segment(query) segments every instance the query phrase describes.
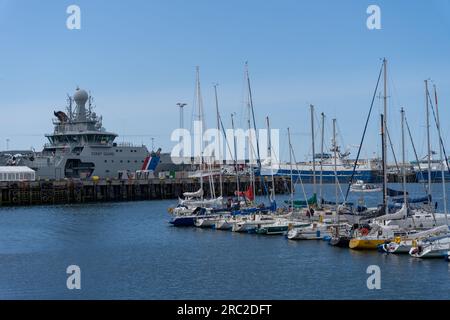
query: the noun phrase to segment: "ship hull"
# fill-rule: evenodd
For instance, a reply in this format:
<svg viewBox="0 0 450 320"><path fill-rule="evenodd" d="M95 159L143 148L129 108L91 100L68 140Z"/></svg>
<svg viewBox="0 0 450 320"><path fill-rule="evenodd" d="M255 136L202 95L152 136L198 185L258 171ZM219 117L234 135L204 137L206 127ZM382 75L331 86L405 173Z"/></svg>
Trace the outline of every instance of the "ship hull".
<svg viewBox="0 0 450 320"><path fill-rule="evenodd" d="M416 180L421 183L426 182L428 182L428 171L422 171L422 174L419 170L417 173L416 171ZM442 175L441 171L434 170L436 171L431 171L431 181L436 183L437 182L442 182ZM444 170L444 178L446 182L450 182L450 171L449 173L447 169L445 172Z"/></svg>
<svg viewBox="0 0 450 320"><path fill-rule="evenodd" d="M38 155L32 160L24 159L22 163L36 171L36 177L39 179L54 179L75 178L83 179L95 176L102 178L119 178L128 180L127 173L133 173L142 169L149 154L147 148L143 146L135 147L126 146L108 147L98 147L85 145L81 153L75 153L69 152L62 154L51 155L43 154ZM121 177L119 172L123 172Z"/></svg>
<svg viewBox="0 0 450 320"><path fill-rule="evenodd" d="M340 183L348 183L352 176L352 170L345 170L337 171L336 176L334 171L326 170L328 171L322 171L322 179L323 183L335 183L337 177ZM362 180L367 183L374 183L379 182L379 175L378 171L374 170L357 170L353 177L353 181ZM293 170L292 173L293 178L299 182L300 182L300 177L303 183L312 183L314 179L314 175L312 170ZM273 172L274 176L291 176L291 172L290 169L279 169ZM268 176L272 175L271 169L264 169L260 172L262 176ZM316 170L315 174L316 182L319 182L321 174L321 172Z"/></svg>
<svg viewBox="0 0 450 320"><path fill-rule="evenodd" d="M362 239L352 238L349 243L349 247L350 249L359 250L377 250L379 245L385 244L386 240L384 239Z"/></svg>

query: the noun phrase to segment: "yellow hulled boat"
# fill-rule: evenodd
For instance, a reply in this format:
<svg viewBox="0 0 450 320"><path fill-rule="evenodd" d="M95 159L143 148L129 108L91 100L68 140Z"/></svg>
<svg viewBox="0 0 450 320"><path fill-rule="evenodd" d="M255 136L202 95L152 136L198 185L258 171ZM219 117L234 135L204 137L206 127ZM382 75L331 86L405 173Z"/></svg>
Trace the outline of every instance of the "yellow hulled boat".
<svg viewBox="0 0 450 320"><path fill-rule="evenodd" d="M355 236L351 239L349 244L349 248L357 250L376 250L379 245L392 241L395 237L394 229L395 230L399 228L396 226L386 226L375 224L373 224L370 230L367 228L361 228L355 232Z"/></svg>
<svg viewBox="0 0 450 320"><path fill-rule="evenodd" d="M382 239L384 240L376 239L368 239L358 238L354 238L352 239L351 239L349 244L349 248L357 250L375 250L377 249L379 245L384 244L389 239Z"/></svg>

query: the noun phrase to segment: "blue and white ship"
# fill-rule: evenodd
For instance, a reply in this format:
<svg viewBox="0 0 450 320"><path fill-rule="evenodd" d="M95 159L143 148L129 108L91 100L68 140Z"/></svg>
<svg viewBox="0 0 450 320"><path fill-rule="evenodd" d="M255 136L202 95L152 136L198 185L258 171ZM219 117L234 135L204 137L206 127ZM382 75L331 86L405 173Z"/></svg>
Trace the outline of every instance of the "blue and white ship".
<svg viewBox="0 0 450 320"><path fill-rule="evenodd" d="M439 160L430 159L430 166L431 182L442 182L442 170L443 172L445 181L450 181L450 174L448 166L445 160L442 162ZM413 166L417 181L422 183L428 181L428 159L423 159L418 162L416 161L410 162Z"/></svg>
<svg viewBox="0 0 450 320"><path fill-rule="evenodd" d="M331 153L315 154L315 171L316 181L318 184L322 175L322 183L334 183L337 176L339 183L349 183L353 172L354 160L349 159L350 152L341 153L338 146L336 152L331 148ZM290 164L290 163L269 164L265 163L262 164L261 173L262 176L290 176L292 167L292 177L296 181L301 179L303 183L312 183L314 175L313 162L310 162L302 162ZM361 180L367 183L375 183L380 180L381 162L379 159L368 159L358 161L353 179L353 181ZM334 155L336 153L336 160ZM336 165L336 174L335 172Z"/></svg>

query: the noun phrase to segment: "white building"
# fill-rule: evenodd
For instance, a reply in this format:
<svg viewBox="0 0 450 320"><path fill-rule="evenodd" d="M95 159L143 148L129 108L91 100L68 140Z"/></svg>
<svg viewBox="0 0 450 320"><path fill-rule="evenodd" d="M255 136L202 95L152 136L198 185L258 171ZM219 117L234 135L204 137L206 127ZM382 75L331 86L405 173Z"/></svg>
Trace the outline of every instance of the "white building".
<svg viewBox="0 0 450 320"><path fill-rule="evenodd" d="M28 167L22 166L0 166L0 182L21 181L33 181L36 179L35 176L35 171Z"/></svg>

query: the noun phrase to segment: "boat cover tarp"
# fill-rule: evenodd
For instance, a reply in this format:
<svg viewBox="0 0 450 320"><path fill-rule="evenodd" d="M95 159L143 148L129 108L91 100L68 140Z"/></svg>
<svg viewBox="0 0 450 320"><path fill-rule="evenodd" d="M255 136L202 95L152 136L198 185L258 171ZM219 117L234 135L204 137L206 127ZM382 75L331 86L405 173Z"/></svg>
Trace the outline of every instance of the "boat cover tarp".
<svg viewBox="0 0 450 320"><path fill-rule="evenodd" d="M322 200L321 204L330 205L336 205L336 202L334 201L330 201ZM352 202L347 202L343 203L339 202L338 205L346 206L350 207L354 206L354 203Z"/></svg>
<svg viewBox="0 0 450 320"><path fill-rule="evenodd" d="M382 220L397 220L406 218L408 210L406 204L403 204L402 208L396 212L395 213L383 215L375 218L375 220L381 221Z"/></svg>
<svg viewBox="0 0 450 320"><path fill-rule="evenodd" d="M204 192L202 188L197 191L195 192L184 192L183 195L184 197L195 198L201 198L204 194Z"/></svg>
<svg viewBox="0 0 450 320"><path fill-rule="evenodd" d="M449 229L447 225L443 225L438 227L413 234L409 235L408 237L412 239L417 239L431 235L434 235L445 234L449 232Z"/></svg>
<svg viewBox="0 0 450 320"><path fill-rule="evenodd" d="M315 194L307 200L307 202L304 200L294 200L293 203L294 207L297 208L301 207L305 207L308 205L317 205L317 195ZM286 205L287 204L291 204L291 201L287 200L285 200Z"/></svg>
<svg viewBox="0 0 450 320"><path fill-rule="evenodd" d="M250 185L247 190L242 192L235 192L235 195L240 197L244 197L250 201L253 201L255 197L254 194L253 189Z"/></svg>
<svg viewBox="0 0 450 320"><path fill-rule="evenodd" d="M405 193L404 191L400 191L388 188L387 189L387 195L391 197L402 196L405 194L408 195L408 192Z"/></svg>
<svg viewBox="0 0 450 320"><path fill-rule="evenodd" d="M427 203L430 201L431 203L431 194L429 197L427 196L419 198L407 198L407 203ZM399 198L397 199L393 199L393 202L398 203L403 203L404 201L404 199L403 198Z"/></svg>

